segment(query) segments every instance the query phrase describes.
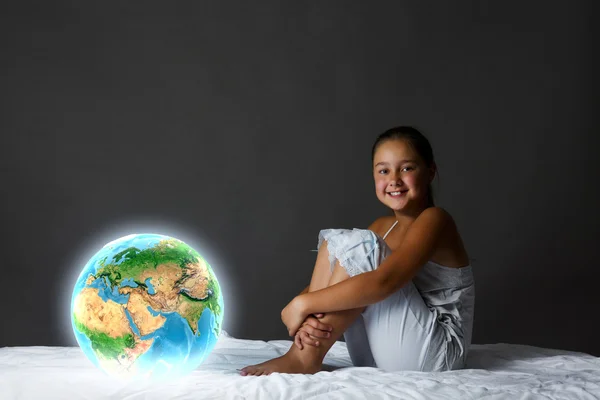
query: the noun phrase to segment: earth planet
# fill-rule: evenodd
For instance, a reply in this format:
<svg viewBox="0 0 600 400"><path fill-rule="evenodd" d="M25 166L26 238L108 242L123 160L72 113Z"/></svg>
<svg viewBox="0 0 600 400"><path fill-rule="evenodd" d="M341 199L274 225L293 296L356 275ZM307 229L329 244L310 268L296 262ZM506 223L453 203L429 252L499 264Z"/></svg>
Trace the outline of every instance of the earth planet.
<svg viewBox="0 0 600 400"><path fill-rule="evenodd" d="M74 287L71 302L71 321L76 338L84 353L91 362L109 375L126 379L143 377L158 380L183 376L198 367L213 349L220 334L223 317L223 299L218 281L211 267L197 251L178 239L158 234L133 234L118 239L107 244L90 259L83 269Z"/></svg>

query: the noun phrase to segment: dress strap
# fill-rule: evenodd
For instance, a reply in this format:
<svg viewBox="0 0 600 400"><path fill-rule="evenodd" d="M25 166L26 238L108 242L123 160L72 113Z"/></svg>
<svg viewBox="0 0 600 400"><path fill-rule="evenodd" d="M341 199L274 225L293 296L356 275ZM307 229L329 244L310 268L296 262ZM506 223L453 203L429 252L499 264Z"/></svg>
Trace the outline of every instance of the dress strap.
<svg viewBox="0 0 600 400"><path fill-rule="evenodd" d="M383 237L384 240L390 232L396 225L398 222L398 220L396 220L396 221L390 228Z"/></svg>

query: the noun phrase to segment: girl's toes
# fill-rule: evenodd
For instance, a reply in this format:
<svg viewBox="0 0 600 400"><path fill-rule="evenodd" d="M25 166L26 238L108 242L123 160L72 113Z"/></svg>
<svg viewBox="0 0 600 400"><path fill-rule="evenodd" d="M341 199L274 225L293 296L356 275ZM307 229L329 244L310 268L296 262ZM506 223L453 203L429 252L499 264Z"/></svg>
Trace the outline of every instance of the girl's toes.
<svg viewBox="0 0 600 400"><path fill-rule="evenodd" d="M246 371L248 376L249 375L255 376L259 376L262 374L262 370L260 368L252 367L254 368L248 368Z"/></svg>

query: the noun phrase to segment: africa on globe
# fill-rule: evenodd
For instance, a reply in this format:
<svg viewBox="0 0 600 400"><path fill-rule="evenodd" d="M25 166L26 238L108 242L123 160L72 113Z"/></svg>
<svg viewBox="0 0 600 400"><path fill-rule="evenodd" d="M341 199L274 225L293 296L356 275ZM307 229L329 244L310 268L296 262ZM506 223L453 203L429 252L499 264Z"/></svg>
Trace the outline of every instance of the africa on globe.
<svg viewBox="0 0 600 400"><path fill-rule="evenodd" d="M71 317L74 333L83 352L92 363L110 375L120 378L150 378L159 380L183 376L192 371L201 364L214 347L220 334L223 317L223 299L218 281L211 267L197 251L178 239L158 234L136 234L123 237L108 243L93 256L84 267L74 287L71 302Z"/></svg>

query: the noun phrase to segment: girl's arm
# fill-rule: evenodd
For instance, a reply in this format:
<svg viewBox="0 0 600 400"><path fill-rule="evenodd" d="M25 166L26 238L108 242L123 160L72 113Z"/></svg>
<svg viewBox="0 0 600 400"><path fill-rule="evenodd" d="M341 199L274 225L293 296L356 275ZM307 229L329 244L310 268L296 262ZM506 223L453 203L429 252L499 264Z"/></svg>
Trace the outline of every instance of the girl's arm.
<svg viewBox="0 0 600 400"><path fill-rule="evenodd" d="M303 314L324 313L357 308L367 306L383 300L409 282L423 265L430 259L434 252L439 239L446 225L452 218L446 211L438 207L431 207L421 213L408 229L401 245L380 264L376 270L360 274L323 289L299 295L293 301L297 302L296 306Z"/></svg>

